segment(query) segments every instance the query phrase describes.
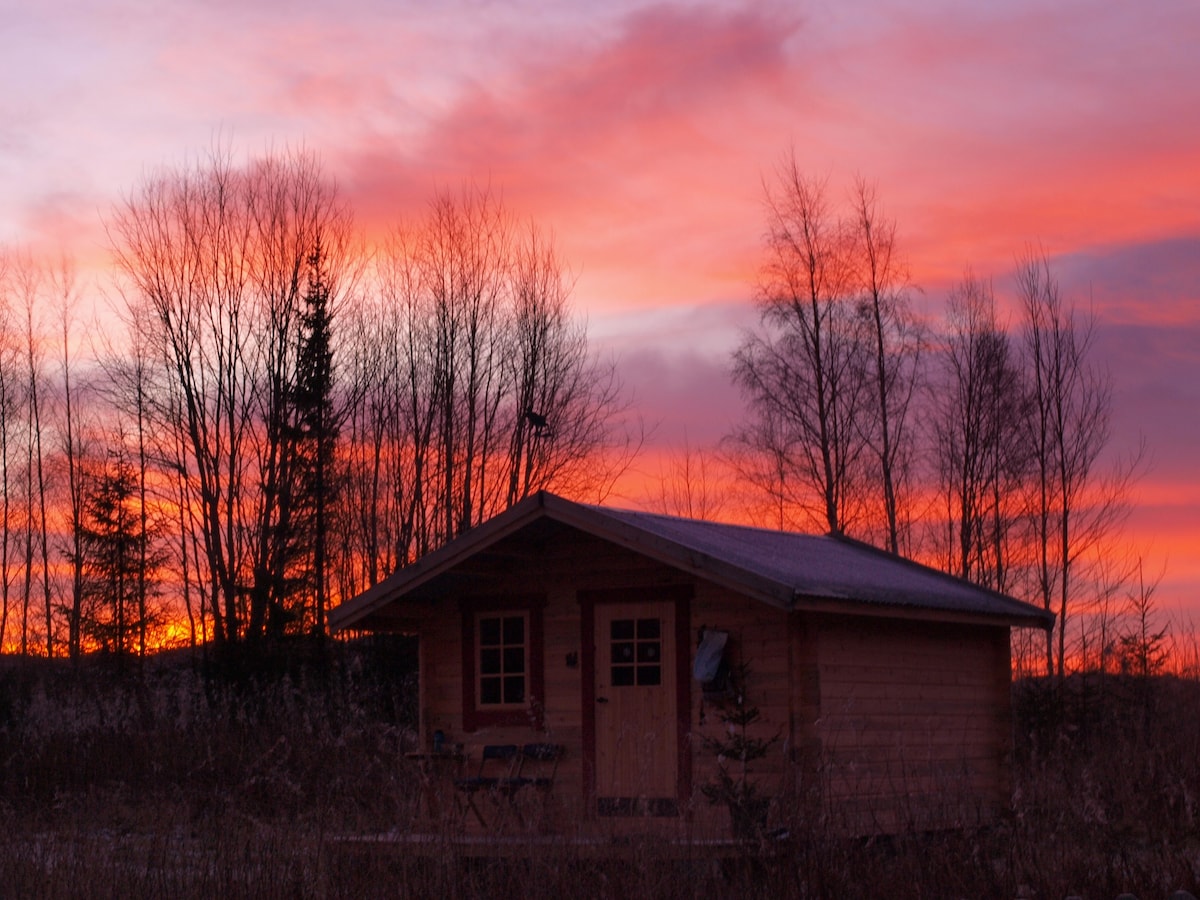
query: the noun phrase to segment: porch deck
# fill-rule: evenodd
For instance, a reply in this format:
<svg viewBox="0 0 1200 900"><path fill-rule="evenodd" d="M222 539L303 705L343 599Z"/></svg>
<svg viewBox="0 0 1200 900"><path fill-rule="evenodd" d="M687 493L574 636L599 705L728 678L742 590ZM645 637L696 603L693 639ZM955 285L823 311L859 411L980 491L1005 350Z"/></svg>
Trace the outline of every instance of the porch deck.
<svg viewBox="0 0 1200 900"><path fill-rule="evenodd" d="M775 856L785 852L788 844L786 833L759 840L739 840L696 836L670 837L644 833L598 836L571 836L523 833L480 834L454 833L398 832L343 836L337 840L344 849L368 852L401 852L408 857L423 858L501 859L505 858L552 857L581 861L649 859L680 862L723 861L737 858Z"/></svg>

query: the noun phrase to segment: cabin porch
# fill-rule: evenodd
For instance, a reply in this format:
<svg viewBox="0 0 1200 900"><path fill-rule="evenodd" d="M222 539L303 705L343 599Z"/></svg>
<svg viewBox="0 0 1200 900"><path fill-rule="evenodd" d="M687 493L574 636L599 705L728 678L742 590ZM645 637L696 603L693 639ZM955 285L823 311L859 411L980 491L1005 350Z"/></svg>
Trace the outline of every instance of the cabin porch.
<svg viewBox="0 0 1200 900"><path fill-rule="evenodd" d="M510 847L556 847L583 854L611 855L617 848L653 839L668 856L686 855L694 847L736 846L742 842L733 840L728 810L710 805L701 795L684 804L634 798L618 803L584 797L571 750L559 744L534 743L526 744L449 745L433 751L409 752L404 759L417 781L411 819L402 827L376 840L406 845L416 850L449 845L469 855L505 854Z"/></svg>

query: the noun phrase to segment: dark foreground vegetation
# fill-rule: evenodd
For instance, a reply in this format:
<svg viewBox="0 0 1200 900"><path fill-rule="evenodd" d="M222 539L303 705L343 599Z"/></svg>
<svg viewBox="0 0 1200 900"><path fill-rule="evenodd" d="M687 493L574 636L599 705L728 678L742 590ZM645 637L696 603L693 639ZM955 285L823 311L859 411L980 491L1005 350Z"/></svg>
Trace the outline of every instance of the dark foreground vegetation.
<svg viewBox="0 0 1200 900"><path fill-rule="evenodd" d="M830 837L818 821L792 821L787 836L720 864L707 857L667 860L651 842L630 844L618 864L589 860L568 846L548 845L505 863L469 861L449 842L431 856L344 839L405 829L417 810L416 776L402 755L416 740L412 648L402 642L377 640L357 647L335 646L322 660L290 659L257 674L221 675L188 659L150 663L139 673L118 675L97 664L34 666L35 661L7 662L0 676L0 892L20 897L444 897L685 896L1103 898L1129 891L1146 900L1200 887L1200 682L1082 675L1060 686L1027 681L1015 685L1016 742L1013 813L990 830L852 841Z"/></svg>

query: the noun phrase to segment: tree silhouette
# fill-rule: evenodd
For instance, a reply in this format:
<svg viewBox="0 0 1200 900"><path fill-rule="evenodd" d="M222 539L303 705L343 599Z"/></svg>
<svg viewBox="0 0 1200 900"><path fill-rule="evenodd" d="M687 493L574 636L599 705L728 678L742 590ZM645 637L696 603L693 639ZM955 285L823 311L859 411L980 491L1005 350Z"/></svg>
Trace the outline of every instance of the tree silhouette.
<svg viewBox="0 0 1200 900"><path fill-rule="evenodd" d="M340 431L340 414L335 402L334 363L331 294L323 251L319 241L308 261L307 287L302 315L295 395L297 471L292 533L294 553L301 571L299 578L312 599L311 628L316 635L323 635L329 596L328 568L331 520L337 509L342 481L337 470L337 448Z"/></svg>
<svg viewBox="0 0 1200 900"><path fill-rule="evenodd" d="M84 490L83 517L79 527L80 568L82 572L80 629L85 640L121 661L144 652L144 643L140 637L157 619L145 600L146 594L154 592L163 556L155 544L155 529L141 513L138 471L126 458L118 457L109 461Z"/></svg>
<svg viewBox="0 0 1200 900"><path fill-rule="evenodd" d="M296 473L296 390L304 291L311 255L320 246L326 285L334 285L348 255L349 216L313 155L302 153L276 154L237 168L219 151L199 166L154 177L143 184L116 213L112 226L117 263L128 279L130 307L145 306L170 380L159 406L165 432L175 428L180 446L170 455L187 490L182 507L195 516L195 578L204 593L213 636L218 645L261 641L273 615L277 626L291 598L288 571Z"/></svg>
<svg viewBox="0 0 1200 900"><path fill-rule="evenodd" d="M734 355L734 378L750 406L751 421L734 432L735 442L756 459L783 460L778 486L763 485L804 511L809 521L834 533L846 532L862 515L866 492L867 422L870 411L865 332L854 301L854 232L830 204L825 184L802 175L794 154L788 158L767 190L768 228L766 259L758 286L761 330L747 335Z"/></svg>
<svg viewBox="0 0 1200 900"><path fill-rule="evenodd" d="M1034 474L1033 523L1037 557L1037 598L1047 610L1057 611L1057 653L1051 633L1047 635L1046 666L1063 678L1065 670L1067 624L1079 594L1079 570L1086 554L1114 533L1126 513L1129 484L1140 468L1141 454L1109 473L1100 471L1100 457L1111 437L1112 382L1109 373L1090 360L1095 334L1093 317L1078 314L1062 297L1046 257L1030 251L1018 261L1017 282L1025 320L1024 336L1031 395L1030 429Z"/></svg>
<svg viewBox="0 0 1200 900"><path fill-rule="evenodd" d="M968 273L949 298L950 331L945 337L938 373L931 380L930 418L939 494L945 503L944 567L954 574L1001 591L1009 590L1009 532L1021 511L1017 509L1027 455L1022 437L1026 413L1021 364L1003 327L998 323L992 286Z"/></svg>

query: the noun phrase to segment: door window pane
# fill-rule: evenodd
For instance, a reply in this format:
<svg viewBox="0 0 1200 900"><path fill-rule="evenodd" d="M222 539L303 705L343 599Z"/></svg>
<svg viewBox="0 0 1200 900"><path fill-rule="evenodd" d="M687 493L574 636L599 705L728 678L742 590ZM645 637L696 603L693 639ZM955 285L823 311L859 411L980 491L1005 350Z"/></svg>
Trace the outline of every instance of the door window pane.
<svg viewBox="0 0 1200 900"><path fill-rule="evenodd" d="M610 629L611 639L615 641L620 640L631 640L635 638L635 625L634 620L628 619L614 620L611 624Z"/></svg>
<svg viewBox="0 0 1200 900"><path fill-rule="evenodd" d="M662 684L661 661L662 648L661 639L661 620L657 618L612 620L610 627L610 682L613 687L634 686L656 686Z"/></svg>
<svg viewBox="0 0 1200 900"><path fill-rule="evenodd" d="M635 683L635 671L633 666L613 666L611 672L611 682L613 687L633 686Z"/></svg>
<svg viewBox="0 0 1200 900"><path fill-rule="evenodd" d="M657 686L661 684L661 667L656 665L652 666L647 665L637 666L637 684L640 686Z"/></svg>
<svg viewBox="0 0 1200 900"><path fill-rule="evenodd" d="M637 638L641 640L656 640L660 639L661 625L659 618L637 619Z"/></svg>
<svg viewBox="0 0 1200 900"><path fill-rule="evenodd" d="M630 664L634 662L634 652L635 644L631 641L627 642L614 642L611 646L611 662L615 664Z"/></svg>

